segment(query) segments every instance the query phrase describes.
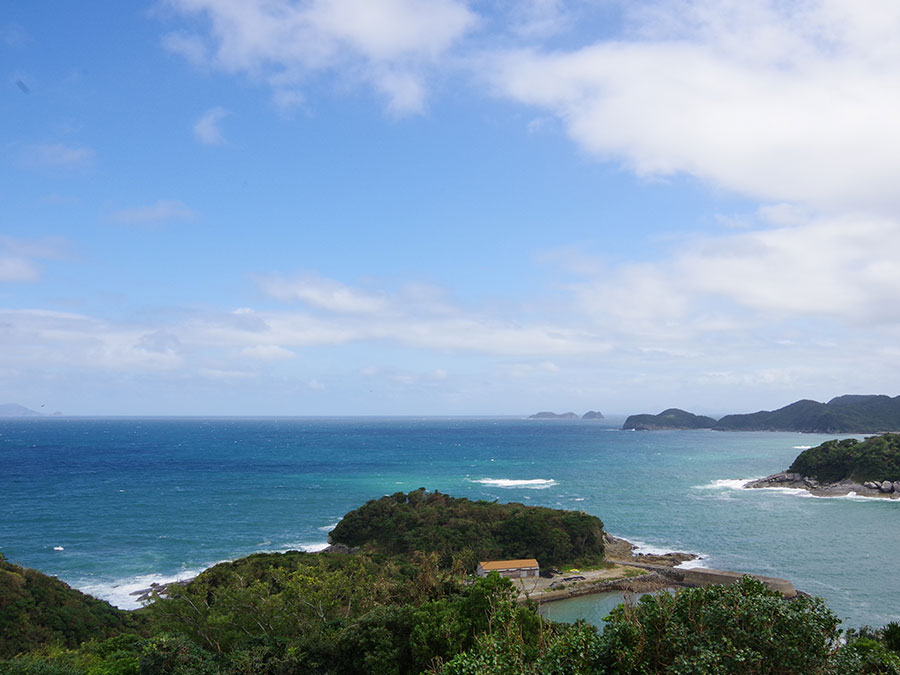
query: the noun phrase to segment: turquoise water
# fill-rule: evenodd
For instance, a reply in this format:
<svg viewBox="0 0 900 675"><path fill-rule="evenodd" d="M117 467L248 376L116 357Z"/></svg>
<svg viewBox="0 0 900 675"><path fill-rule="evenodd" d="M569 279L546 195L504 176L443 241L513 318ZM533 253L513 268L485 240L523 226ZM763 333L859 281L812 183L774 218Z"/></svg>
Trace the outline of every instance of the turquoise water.
<svg viewBox="0 0 900 675"><path fill-rule="evenodd" d="M797 588L825 598L831 608L851 626L900 620L900 611L882 601L900 591L894 563L900 546L900 501L811 497L807 494L773 490L739 490L740 481L785 469L802 447L819 444L830 437L785 433L673 432L623 432L597 422L492 419L86 419L0 420L0 551L12 561L58 576L70 584L124 607L136 606L130 592L156 581L189 576L214 563L260 550L317 549L325 545L328 531L346 511L381 495L423 487L461 496L583 510L601 517L609 531L653 550L683 550L703 554L702 565L792 579Z"/></svg>

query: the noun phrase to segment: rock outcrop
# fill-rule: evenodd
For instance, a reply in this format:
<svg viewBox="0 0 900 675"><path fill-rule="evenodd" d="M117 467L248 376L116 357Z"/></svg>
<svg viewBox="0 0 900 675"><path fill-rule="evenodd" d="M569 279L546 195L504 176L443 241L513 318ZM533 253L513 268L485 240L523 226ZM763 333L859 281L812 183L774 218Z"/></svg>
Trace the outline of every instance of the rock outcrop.
<svg viewBox="0 0 900 675"><path fill-rule="evenodd" d="M778 488L801 489L806 490L817 496L841 496L854 493L860 496L900 499L900 482L884 481L868 481L861 483L850 480L844 480L832 483L822 483L814 478L788 471L783 471L761 479L750 481L742 487L747 488Z"/></svg>

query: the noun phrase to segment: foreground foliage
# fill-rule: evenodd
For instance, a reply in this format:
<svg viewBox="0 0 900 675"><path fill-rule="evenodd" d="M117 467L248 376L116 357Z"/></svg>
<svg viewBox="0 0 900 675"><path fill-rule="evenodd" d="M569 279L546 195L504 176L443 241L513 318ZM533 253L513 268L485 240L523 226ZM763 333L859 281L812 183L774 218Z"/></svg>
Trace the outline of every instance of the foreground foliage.
<svg viewBox="0 0 900 675"><path fill-rule="evenodd" d="M188 584L171 587L169 598L160 598L140 612L122 612L74 591L56 580L0 561L0 619L1 675L284 675L295 673L330 675L512 675L520 673L539 675L670 673L701 675L717 673L803 674L900 673L900 625L848 632L842 645L837 619L820 600L803 597L788 602L749 577L730 587L711 587L647 596L613 610L602 632L590 624L564 625L544 621L531 606L518 605L513 583L494 574L478 580L465 576L465 559L477 553L433 539L443 527L465 531L469 525L443 523L486 515L488 528L500 541L511 531L532 537L532 527L566 527L551 510L472 502L418 491L368 503L348 532L369 528L375 543L355 553L307 553L259 554L210 568ZM569 532L588 532L597 524L576 513ZM423 547L388 556L384 542ZM385 522L402 529L387 537ZM403 539L406 525L417 537ZM384 521L372 514L383 509Z"/></svg>
<svg viewBox="0 0 900 675"><path fill-rule="evenodd" d="M871 437L861 441L852 438L840 440L832 440L802 452L791 465L789 471L813 477L822 482L836 482L846 479L862 482L876 480L900 481L900 434L891 433Z"/></svg>
<svg viewBox="0 0 900 675"><path fill-rule="evenodd" d="M120 611L105 602L82 593L53 577L11 563L0 553L0 642L0 659L52 642L72 648L91 638L101 638L141 629L142 622L140 615Z"/></svg>

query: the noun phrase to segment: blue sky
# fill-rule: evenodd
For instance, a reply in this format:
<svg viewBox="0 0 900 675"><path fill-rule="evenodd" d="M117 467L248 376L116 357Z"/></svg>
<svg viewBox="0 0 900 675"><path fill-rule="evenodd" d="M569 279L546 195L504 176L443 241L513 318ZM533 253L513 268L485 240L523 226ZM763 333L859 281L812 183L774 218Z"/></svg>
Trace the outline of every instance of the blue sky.
<svg viewBox="0 0 900 675"><path fill-rule="evenodd" d="M3 72L0 159L0 400L68 414L315 415L525 414L546 409L628 414L676 406L707 414L774 408L800 398L823 400L845 393L900 393L900 264L900 124L900 7L889 1L810 0L802 2L555 0L165 0L133 3L17 3L0 17L0 68Z"/></svg>

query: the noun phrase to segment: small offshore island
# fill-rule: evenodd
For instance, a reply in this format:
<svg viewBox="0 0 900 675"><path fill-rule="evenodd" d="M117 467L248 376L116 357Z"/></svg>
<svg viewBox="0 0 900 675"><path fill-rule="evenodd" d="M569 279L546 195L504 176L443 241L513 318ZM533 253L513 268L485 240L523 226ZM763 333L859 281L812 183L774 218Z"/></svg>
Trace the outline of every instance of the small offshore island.
<svg viewBox="0 0 900 675"><path fill-rule="evenodd" d="M635 556L631 544L606 534L602 520L584 512L456 498L422 489L377 498L346 514L330 534L331 546L323 552L260 553L209 568L190 581L157 588L143 609L125 612L71 588L55 578L11 564L0 554L0 673L14 675L166 675L230 675L308 673L327 675L412 675L420 672L448 675L562 675L665 672L720 673L900 673L900 625L841 634L837 617L819 599L771 587L775 580L710 570L679 570L675 566L692 555ZM653 592L671 586L689 586L676 593L653 593L610 612L602 631L593 625L553 623L538 615L535 601L615 588ZM514 580L485 570L492 567L525 570Z"/></svg>
<svg viewBox="0 0 900 675"><path fill-rule="evenodd" d="M852 494L868 497L900 499L900 433L887 433L859 441L853 438L828 441L816 447L805 450L798 456L787 470L745 484L744 488L786 488L806 490L817 496L840 496Z"/></svg>

